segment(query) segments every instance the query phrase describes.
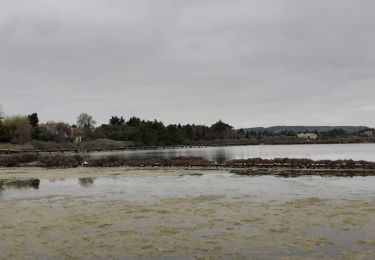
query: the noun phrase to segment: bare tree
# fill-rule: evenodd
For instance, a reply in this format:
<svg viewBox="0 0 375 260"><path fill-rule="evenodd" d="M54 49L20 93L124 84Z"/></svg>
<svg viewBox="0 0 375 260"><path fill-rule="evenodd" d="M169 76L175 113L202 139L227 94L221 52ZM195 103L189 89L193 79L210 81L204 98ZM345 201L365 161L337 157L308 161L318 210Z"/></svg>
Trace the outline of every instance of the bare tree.
<svg viewBox="0 0 375 260"><path fill-rule="evenodd" d="M81 113L77 118L77 126L81 128L92 129L93 129L96 123L92 116L86 113Z"/></svg>

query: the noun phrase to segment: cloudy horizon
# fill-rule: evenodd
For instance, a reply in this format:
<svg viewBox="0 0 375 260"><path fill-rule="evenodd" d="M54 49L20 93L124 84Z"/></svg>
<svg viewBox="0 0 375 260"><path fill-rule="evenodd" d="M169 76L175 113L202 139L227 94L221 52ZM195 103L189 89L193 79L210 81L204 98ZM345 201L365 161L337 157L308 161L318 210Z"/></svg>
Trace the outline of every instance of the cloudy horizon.
<svg viewBox="0 0 375 260"><path fill-rule="evenodd" d="M360 125L375 126L375 69L375 54L372 50L375 45L373 30L375 26L375 2L370 0L349 1L345 0L322 1L292 0L237 0L233 1L215 0L139 0L135 1L97 0L33 0L5 0L0 2L0 104L7 115L38 113L41 121L62 121L73 123L80 112L90 113L98 123L106 123L111 115L124 116L127 120L131 115L150 120L157 119L167 123L192 123L209 125L220 119L238 128L243 127L282 125Z"/></svg>

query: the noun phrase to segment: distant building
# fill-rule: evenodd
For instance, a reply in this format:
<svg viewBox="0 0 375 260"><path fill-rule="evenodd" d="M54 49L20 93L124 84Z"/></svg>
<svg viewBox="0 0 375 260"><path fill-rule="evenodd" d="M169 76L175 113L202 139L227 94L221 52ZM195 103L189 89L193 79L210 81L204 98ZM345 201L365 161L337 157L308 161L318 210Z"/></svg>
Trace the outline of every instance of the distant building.
<svg viewBox="0 0 375 260"><path fill-rule="evenodd" d="M74 139L74 143L81 143L82 141L86 136L86 130L82 128L71 128L71 134Z"/></svg>
<svg viewBox="0 0 375 260"><path fill-rule="evenodd" d="M40 124L39 127L49 134L57 137L62 140L62 139L66 139L70 137L71 132L70 127L68 124L61 122L55 123L57 122L48 122L45 124Z"/></svg>
<svg viewBox="0 0 375 260"><path fill-rule="evenodd" d="M318 138L318 134L314 133L300 133L296 135L298 136L296 137L305 139L310 140L316 140Z"/></svg>

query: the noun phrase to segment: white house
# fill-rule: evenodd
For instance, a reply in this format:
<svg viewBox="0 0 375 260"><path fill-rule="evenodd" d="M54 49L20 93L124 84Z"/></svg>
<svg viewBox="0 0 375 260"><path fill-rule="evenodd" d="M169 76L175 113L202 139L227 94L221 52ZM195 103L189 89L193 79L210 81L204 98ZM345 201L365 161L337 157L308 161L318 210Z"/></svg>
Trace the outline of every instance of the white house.
<svg viewBox="0 0 375 260"><path fill-rule="evenodd" d="M296 137L305 139L310 140L316 140L318 137L319 136L315 133L300 133L296 135L298 136Z"/></svg>

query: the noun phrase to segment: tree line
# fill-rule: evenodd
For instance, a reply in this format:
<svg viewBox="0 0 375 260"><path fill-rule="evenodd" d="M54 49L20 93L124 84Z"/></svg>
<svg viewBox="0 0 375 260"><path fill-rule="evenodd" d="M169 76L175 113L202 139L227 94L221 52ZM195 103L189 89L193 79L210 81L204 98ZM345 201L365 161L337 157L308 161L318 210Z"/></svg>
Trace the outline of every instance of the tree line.
<svg viewBox="0 0 375 260"><path fill-rule="evenodd" d="M137 145L145 145L147 146L160 145L193 144L195 141L204 140L229 139L236 138L236 132L230 124L225 123L220 120L211 126L188 124L184 125L178 124L172 124L166 125L162 122L157 120L144 120L137 117L130 117L127 121L121 116L112 116L107 123L96 127L96 122L90 114L82 113L77 117L76 124L71 125L61 122L49 122L45 124L40 124L38 114L34 113L23 116L21 115L6 117L1 112L0 117L0 142L7 143L23 144L35 140L49 142L49 141L60 142L70 142L74 141L74 129L81 129L80 134L83 135L84 140L109 139L119 141L130 141Z"/></svg>
<svg viewBox="0 0 375 260"><path fill-rule="evenodd" d="M243 140L249 144L266 143L291 143L296 142L296 133L291 131L285 131L277 133L266 131L245 131L242 129L236 130L230 125L220 120L210 126L190 124L172 124L166 125L162 122L157 120L145 120L134 116L126 119L122 116L113 115L109 118L108 123L96 126L97 123L92 116L86 113L81 113L77 118L76 123L72 125L62 122L49 122L45 124L41 124L37 113L32 113L28 115L20 115L7 117L2 113L0 108L0 143L4 143L23 144L34 141L64 143L73 143L78 135L82 136L83 141L90 141L100 139L108 139L116 141L123 141L130 142L136 146L156 146L179 145L188 145L200 143L204 143L208 144L216 142L223 142L226 140ZM362 135L364 131L350 134L341 129L335 129L330 131L318 134L320 139L349 138L357 137Z"/></svg>
<svg viewBox="0 0 375 260"><path fill-rule="evenodd" d="M165 126L163 122L156 120L153 121L143 120L137 117L132 117L127 121L122 117L112 116L108 124L103 124L94 130L96 137L122 141L131 141L138 145L148 145L146 146L160 145L190 144L200 140L232 139L236 137L236 132L230 124L225 123L220 120L211 126L197 125L192 125L188 124L184 125L178 124L170 124Z"/></svg>

